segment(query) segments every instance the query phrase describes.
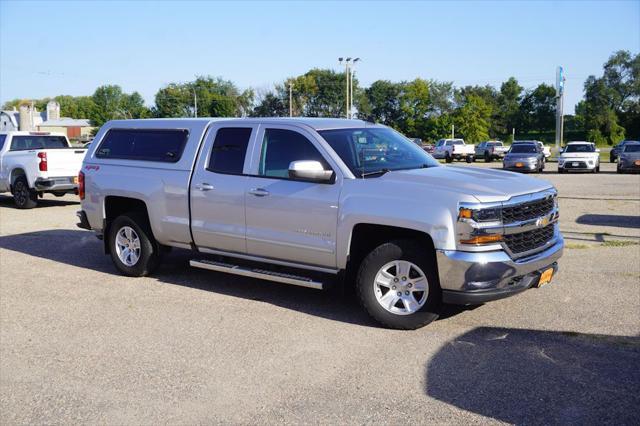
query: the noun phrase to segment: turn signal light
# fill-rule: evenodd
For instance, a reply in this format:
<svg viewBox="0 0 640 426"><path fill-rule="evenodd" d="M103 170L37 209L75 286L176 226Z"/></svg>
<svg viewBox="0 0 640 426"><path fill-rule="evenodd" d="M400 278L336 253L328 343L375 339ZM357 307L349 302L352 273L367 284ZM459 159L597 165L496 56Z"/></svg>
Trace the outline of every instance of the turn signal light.
<svg viewBox="0 0 640 426"><path fill-rule="evenodd" d="M473 216L473 210L466 208L460 208L459 213L459 218L464 219L471 219Z"/></svg>
<svg viewBox="0 0 640 426"><path fill-rule="evenodd" d="M502 235L480 235L482 236L477 236L470 239L464 240L459 241L464 244L485 244L498 242L502 241Z"/></svg>

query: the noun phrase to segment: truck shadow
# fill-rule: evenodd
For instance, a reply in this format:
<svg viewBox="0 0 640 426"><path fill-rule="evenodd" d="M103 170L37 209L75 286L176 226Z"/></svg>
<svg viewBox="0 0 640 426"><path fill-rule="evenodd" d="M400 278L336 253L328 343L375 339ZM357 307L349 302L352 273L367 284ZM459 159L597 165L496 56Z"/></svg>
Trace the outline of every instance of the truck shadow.
<svg viewBox="0 0 640 426"><path fill-rule="evenodd" d="M36 208L41 208L59 206L80 205L80 200L74 201L65 198L58 198L54 196L50 195L44 195L48 198L39 198ZM14 200L12 196L0 195L0 207L12 208L17 209Z"/></svg>
<svg viewBox="0 0 640 426"><path fill-rule="evenodd" d="M625 228L640 228L640 216L611 215L609 214L584 214L576 219L576 223L580 224L600 226L607 226Z"/></svg>
<svg viewBox="0 0 640 426"><path fill-rule="evenodd" d="M595 422L610 424L640 424L640 337L627 337L506 328L478 327L444 344L426 366L425 394L461 409L512 424L590 424Z"/></svg>
<svg viewBox="0 0 640 426"><path fill-rule="evenodd" d="M378 327L363 311L351 297L346 297L336 290L320 291L198 269L190 267L188 263L194 256L189 250L173 250L165 259L162 264L152 277L163 283L182 286L270 304L333 320L365 326ZM0 237L0 248L69 265L112 275L119 275L109 256L104 255L103 244L92 232L77 230L64 230L60 229L26 233ZM49 279L63 279L63 277L50 276Z"/></svg>

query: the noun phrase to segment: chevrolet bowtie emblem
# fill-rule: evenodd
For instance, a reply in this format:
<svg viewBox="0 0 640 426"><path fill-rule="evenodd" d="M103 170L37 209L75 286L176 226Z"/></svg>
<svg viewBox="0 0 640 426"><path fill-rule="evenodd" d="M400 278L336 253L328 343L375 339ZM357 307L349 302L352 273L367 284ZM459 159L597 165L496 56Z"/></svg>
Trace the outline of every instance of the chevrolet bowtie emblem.
<svg viewBox="0 0 640 426"><path fill-rule="evenodd" d="M547 226L548 225L550 221L549 217L541 217L536 221L536 225L538 228L542 228Z"/></svg>

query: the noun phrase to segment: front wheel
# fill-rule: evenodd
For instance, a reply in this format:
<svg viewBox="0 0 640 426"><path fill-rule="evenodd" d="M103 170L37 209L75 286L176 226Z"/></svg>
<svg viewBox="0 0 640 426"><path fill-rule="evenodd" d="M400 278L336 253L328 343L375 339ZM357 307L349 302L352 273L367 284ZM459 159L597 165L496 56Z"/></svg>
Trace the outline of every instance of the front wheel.
<svg viewBox="0 0 640 426"><path fill-rule="evenodd" d="M435 263L427 249L412 240L397 240L380 245L368 254L360 265L357 277L357 289L360 302L372 318L381 324L389 328L410 330L422 327L437 319L441 306L441 292L437 277Z"/></svg>
<svg viewBox="0 0 640 426"><path fill-rule="evenodd" d="M149 275L158 266L160 258L160 249L153 236L147 219L142 214L130 213L118 217L113 221L109 229L109 247L112 260L117 269L124 275L138 277Z"/></svg>
<svg viewBox="0 0 640 426"><path fill-rule="evenodd" d="M445 154L445 162L448 163L452 163L453 161L453 159L450 154L446 153L448 154Z"/></svg>
<svg viewBox="0 0 640 426"><path fill-rule="evenodd" d="M615 156L611 155L610 156L610 163L615 163L616 159Z"/></svg>
<svg viewBox="0 0 640 426"><path fill-rule="evenodd" d="M472 163L474 160L474 156L467 156L466 158L466 162L468 163Z"/></svg>

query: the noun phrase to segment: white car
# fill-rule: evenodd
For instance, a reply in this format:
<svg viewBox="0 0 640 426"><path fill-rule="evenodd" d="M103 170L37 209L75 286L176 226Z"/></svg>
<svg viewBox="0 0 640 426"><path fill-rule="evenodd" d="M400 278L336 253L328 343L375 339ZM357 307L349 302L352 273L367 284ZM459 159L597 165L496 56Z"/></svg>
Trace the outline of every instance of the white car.
<svg viewBox="0 0 640 426"><path fill-rule="evenodd" d="M467 163L473 162L475 154L475 147L471 144L465 144L464 139L441 139L436 144L434 151L432 155L436 158L445 159L447 163L450 163L454 160L460 160L465 159Z"/></svg>
<svg viewBox="0 0 640 426"><path fill-rule="evenodd" d="M592 142L580 141L570 142L561 150L561 154L558 159L558 173L564 173L572 170L581 171L587 171L595 173L598 173L600 169L599 151Z"/></svg>
<svg viewBox="0 0 640 426"><path fill-rule="evenodd" d="M65 134L44 132L9 131L0 133L0 192L11 192L18 208L26 209L36 207L38 196L44 193L51 193L57 196L63 196L67 193L76 193L78 185L78 176L86 150L81 148L72 148Z"/></svg>

